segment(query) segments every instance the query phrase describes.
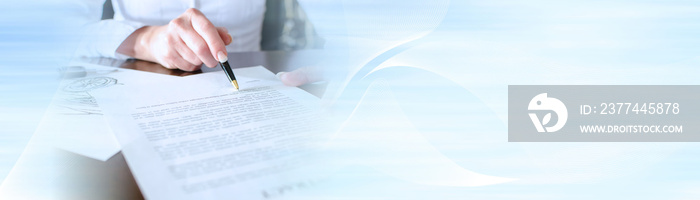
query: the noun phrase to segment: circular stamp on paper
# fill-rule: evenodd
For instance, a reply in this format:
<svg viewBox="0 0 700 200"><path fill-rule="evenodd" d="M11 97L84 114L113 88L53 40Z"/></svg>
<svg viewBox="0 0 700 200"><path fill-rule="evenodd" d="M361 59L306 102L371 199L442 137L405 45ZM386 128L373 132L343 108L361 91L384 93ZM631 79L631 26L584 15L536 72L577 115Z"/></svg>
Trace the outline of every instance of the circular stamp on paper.
<svg viewBox="0 0 700 200"><path fill-rule="evenodd" d="M117 84L117 79L109 77L94 77L92 78L86 78L78 80L75 81L67 85L63 88L63 91L68 92L86 92L95 89L107 87L113 85Z"/></svg>

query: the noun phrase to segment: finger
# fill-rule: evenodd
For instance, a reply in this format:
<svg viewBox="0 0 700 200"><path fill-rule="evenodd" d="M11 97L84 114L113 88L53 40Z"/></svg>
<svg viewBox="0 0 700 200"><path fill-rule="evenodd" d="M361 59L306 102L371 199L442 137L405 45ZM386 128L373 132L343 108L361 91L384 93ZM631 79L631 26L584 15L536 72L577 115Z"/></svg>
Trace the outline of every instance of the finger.
<svg viewBox="0 0 700 200"><path fill-rule="evenodd" d="M311 68L305 67L289 72L281 72L276 75L285 85L290 86L298 86L322 80L321 76L316 72L318 71Z"/></svg>
<svg viewBox="0 0 700 200"><path fill-rule="evenodd" d="M218 32L216 28L201 12L192 8L186 13L190 14L193 29L205 40L209 48L211 55L218 55L222 53L225 56L218 56L216 57L222 57L216 60L222 63L226 58L226 53L225 44Z"/></svg>
<svg viewBox="0 0 700 200"><path fill-rule="evenodd" d="M226 28L222 27L217 27L217 30L220 36L224 42L225 45L227 45L231 44L233 40L232 36L231 36Z"/></svg>
<svg viewBox="0 0 700 200"><path fill-rule="evenodd" d="M210 52L209 47L205 41L193 28L188 20L184 18L178 18L171 21L169 27L173 27L180 37L184 42L194 53L202 62L208 66L216 66L217 61Z"/></svg>
<svg viewBox="0 0 700 200"><path fill-rule="evenodd" d="M175 67L171 64L170 63L160 62L163 67L169 69L177 69L177 67Z"/></svg>
<svg viewBox="0 0 700 200"><path fill-rule="evenodd" d="M176 55L169 58L170 60L171 66L173 66L184 71L194 71L200 68L198 67L200 66L195 66L195 65L189 62L183 58L179 55Z"/></svg>
<svg viewBox="0 0 700 200"><path fill-rule="evenodd" d="M173 39L174 43L173 45L176 50L180 56L188 62L196 66L201 66L203 63L199 58L185 43L181 38L177 37L177 38Z"/></svg>
<svg viewBox="0 0 700 200"><path fill-rule="evenodd" d="M160 64L165 68L170 69L177 69L177 66L172 62L174 57L176 57L176 53L173 51L165 51L162 57L159 57L158 62Z"/></svg>

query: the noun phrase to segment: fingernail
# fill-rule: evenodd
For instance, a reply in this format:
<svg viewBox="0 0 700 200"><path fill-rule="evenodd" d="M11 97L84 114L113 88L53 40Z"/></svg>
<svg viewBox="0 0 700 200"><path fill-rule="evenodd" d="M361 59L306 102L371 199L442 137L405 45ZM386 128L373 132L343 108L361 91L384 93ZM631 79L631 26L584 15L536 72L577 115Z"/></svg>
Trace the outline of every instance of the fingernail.
<svg viewBox="0 0 700 200"><path fill-rule="evenodd" d="M280 81L282 78L282 76L287 72L280 72L276 74L276 76Z"/></svg>
<svg viewBox="0 0 700 200"><path fill-rule="evenodd" d="M223 53L225 52L219 51L217 54L218 61L221 62L226 62L228 59L226 55Z"/></svg>
<svg viewBox="0 0 700 200"><path fill-rule="evenodd" d="M231 41L233 41L233 39L231 35L229 33L228 36L229 36Z"/></svg>

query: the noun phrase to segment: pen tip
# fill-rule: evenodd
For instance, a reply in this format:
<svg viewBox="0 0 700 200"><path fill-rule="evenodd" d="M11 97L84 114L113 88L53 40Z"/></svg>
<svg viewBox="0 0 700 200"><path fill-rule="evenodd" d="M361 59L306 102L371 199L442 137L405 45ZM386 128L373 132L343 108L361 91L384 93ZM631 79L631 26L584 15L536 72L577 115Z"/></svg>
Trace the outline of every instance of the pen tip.
<svg viewBox="0 0 700 200"><path fill-rule="evenodd" d="M239 90L239 88L238 84L236 80L232 80L234 81L231 81L232 85L237 89L235 90Z"/></svg>

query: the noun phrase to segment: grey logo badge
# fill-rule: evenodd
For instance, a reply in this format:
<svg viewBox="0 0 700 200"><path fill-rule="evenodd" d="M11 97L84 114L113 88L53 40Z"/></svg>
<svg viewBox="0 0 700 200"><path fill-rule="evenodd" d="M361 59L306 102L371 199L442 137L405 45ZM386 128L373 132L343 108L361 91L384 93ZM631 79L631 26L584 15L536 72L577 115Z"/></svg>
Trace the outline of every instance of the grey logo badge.
<svg viewBox="0 0 700 200"><path fill-rule="evenodd" d="M528 110L533 111L551 111L543 116L541 119L537 116L537 113L528 113L534 125L538 132L555 132L561 129L565 124L568 118L568 112L563 102L558 99L547 96L547 93L542 93L535 96L530 102L528 106ZM555 113L557 118L556 123L552 125L549 125L552 119L551 112Z"/></svg>

